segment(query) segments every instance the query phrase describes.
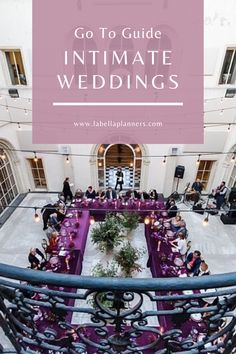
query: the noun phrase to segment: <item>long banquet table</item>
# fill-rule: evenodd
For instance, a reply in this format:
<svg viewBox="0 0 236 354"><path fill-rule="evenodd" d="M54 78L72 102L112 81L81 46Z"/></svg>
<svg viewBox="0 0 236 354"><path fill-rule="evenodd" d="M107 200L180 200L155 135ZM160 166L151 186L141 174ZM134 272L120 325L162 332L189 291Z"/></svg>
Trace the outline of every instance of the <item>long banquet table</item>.
<svg viewBox="0 0 236 354"><path fill-rule="evenodd" d="M89 210L91 216L94 216L95 220L99 220L104 217L107 212L120 212L133 211L138 212L141 218L146 216L148 212L154 211L165 210L165 205L164 200L147 200L143 201L143 200L132 199L122 200L118 199L108 200L104 200L102 201L97 199L89 200L83 200L77 199L74 206L82 210Z"/></svg>
<svg viewBox="0 0 236 354"><path fill-rule="evenodd" d="M163 277L178 277L187 276L187 272L185 268L184 264L181 265L181 256L173 247L169 242L169 238L172 240L176 238L175 234L171 232L170 227L166 221L166 214L160 225L159 230L155 230L151 224L145 226L145 234L149 255L148 267L149 266L153 276L158 278ZM192 336L197 338L199 335L203 336L207 329L207 325L202 316L196 320L196 317L188 315L179 322L179 329L181 329L184 337ZM170 315L163 316L159 316L160 325L166 330L177 327L175 321L178 320L178 316L174 317ZM173 304L169 301L162 301L157 303L157 307L159 311L168 310L173 310ZM179 295L190 294L188 290L185 292L168 292L170 293L162 292L157 293L157 295ZM175 262L176 260L180 263L179 267L177 266ZM199 293L199 291L197 290L191 293Z"/></svg>

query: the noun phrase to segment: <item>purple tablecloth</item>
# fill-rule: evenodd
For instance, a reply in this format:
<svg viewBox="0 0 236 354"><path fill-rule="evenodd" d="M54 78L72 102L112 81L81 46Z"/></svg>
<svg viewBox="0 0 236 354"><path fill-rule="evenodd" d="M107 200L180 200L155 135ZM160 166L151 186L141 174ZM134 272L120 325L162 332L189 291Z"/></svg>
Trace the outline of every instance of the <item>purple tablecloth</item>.
<svg viewBox="0 0 236 354"><path fill-rule="evenodd" d="M129 210L134 210L138 211L147 210L163 210L165 206L164 201L160 200L156 201L152 200L141 201L133 199L129 199L126 201L122 201L118 199L112 200L108 200L100 201L96 199L92 200L77 200L76 203L76 207L78 208L94 210L105 210L103 211L112 210L122 211Z"/></svg>
<svg viewBox="0 0 236 354"><path fill-rule="evenodd" d="M172 251L172 245L167 241L169 236L165 235L164 236L166 229L155 232L151 227L151 225L145 225L145 235L147 243L149 254L149 258L148 265L150 268L153 277L171 277L178 276L177 272L183 274L183 273L187 274L185 267L176 267L173 259L181 257L177 251L176 253ZM203 320L199 322L193 321L187 314L186 319L182 318L183 321L176 325L175 320L173 316L169 315L170 316L159 316L159 322L162 327L166 330L173 328L178 328L182 330L183 336L185 338L196 335L200 333L204 333L207 327L205 322ZM174 308L170 302L161 301L157 303L158 310L169 310ZM160 292L156 295L166 295L166 292ZM183 316L176 316L177 321ZM159 251L158 249L158 242L160 242ZM200 292L197 289L195 292L196 293ZM179 295L184 293L178 292Z"/></svg>
<svg viewBox="0 0 236 354"><path fill-rule="evenodd" d="M69 210L67 214L70 217L67 217L67 215L62 224L60 232L62 243L64 243L65 248L69 247L70 242L74 242L74 248L75 250L79 250L83 253L84 253L87 237L89 226L89 211L84 210L78 218L78 216L77 211L73 210Z"/></svg>

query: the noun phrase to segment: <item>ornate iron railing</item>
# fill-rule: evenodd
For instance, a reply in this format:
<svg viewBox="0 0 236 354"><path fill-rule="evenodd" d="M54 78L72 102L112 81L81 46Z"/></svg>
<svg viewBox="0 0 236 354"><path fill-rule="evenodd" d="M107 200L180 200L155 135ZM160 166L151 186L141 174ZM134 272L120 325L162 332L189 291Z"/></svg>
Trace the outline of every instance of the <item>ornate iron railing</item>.
<svg viewBox="0 0 236 354"><path fill-rule="evenodd" d="M0 264L0 324L6 336L10 341L13 349L9 350L1 345L0 352L23 353L152 353L160 354L169 353L222 353L229 354L235 352L236 342L235 326L236 322L235 310L236 302L236 273L201 277L187 278L138 279L100 278L58 274L41 271L36 271ZM150 308L144 308L144 303L149 304ZM201 290L208 289L207 293Z"/></svg>

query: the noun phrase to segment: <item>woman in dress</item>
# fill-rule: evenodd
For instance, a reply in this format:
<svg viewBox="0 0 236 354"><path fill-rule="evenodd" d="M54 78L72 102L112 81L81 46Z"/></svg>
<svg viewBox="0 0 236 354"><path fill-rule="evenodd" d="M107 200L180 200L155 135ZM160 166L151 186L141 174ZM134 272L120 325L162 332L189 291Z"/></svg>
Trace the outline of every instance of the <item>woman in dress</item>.
<svg viewBox="0 0 236 354"><path fill-rule="evenodd" d="M177 214L176 216L171 219L171 228L173 232L177 232L185 228L186 224L185 222L180 215Z"/></svg>
<svg viewBox="0 0 236 354"><path fill-rule="evenodd" d="M152 189L151 191L150 189L149 195L151 200L156 200L154 201L158 200L158 194L156 190L157 189Z"/></svg>

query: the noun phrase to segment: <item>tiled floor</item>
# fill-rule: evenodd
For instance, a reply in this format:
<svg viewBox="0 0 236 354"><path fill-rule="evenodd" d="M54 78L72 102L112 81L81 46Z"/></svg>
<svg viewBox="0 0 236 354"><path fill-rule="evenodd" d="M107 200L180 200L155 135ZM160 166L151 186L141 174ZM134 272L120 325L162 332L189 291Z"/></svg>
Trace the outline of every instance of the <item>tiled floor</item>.
<svg viewBox="0 0 236 354"><path fill-rule="evenodd" d="M31 247L41 247L41 241L45 236L43 229L42 222L36 223L34 219L34 209L25 209L17 208L0 230L0 262L22 267L26 267L29 265L27 259L29 251ZM49 203L57 201L57 194L34 194L32 193L27 196L21 204L23 206L41 207ZM40 215L40 208L38 212Z"/></svg>

